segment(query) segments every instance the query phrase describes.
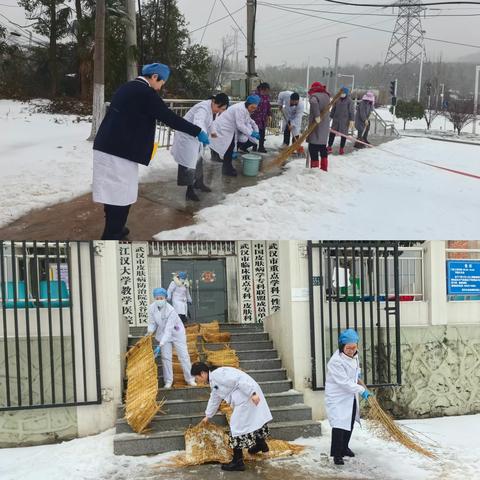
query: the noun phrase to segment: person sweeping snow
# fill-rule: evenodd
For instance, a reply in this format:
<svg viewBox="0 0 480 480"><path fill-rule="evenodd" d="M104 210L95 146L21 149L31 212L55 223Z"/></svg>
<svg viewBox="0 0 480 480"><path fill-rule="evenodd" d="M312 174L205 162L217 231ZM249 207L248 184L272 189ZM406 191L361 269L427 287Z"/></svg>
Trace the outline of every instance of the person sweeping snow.
<svg viewBox="0 0 480 480"><path fill-rule="evenodd" d="M332 356L327 365L327 371L325 387L325 402L328 419L332 428L331 447L330 456L333 456L335 465L343 465L345 456L352 457L356 456L349 447L349 443L353 430L355 421L360 423L359 400L359 394L366 401L371 394L360 379L361 372L357 349L359 340L357 332L351 328L341 332L339 339L339 348Z"/></svg>
<svg viewBox="0 0 480 480"><path fill-rule="evenodd" d="M182 321L185 324L187 320L188 310L188 305L192 303L192 301L186 272L179 272L174 277L167 290L167 299L171 304Z"/></svg>
<svg viewBox="0 0 480 480"><path fill-rule="evenodd" d="M270 451L265 439L269 436L268 424L273 418L261 388L255 380L243 371L230 367L220 367L215 369L202 362L192 364L191 373L198 383L204 384L209 383L211 388L211 395L202 422L207 423L216 413L222 401L225 400L233 409L230 421L230 446L233 450L233 458L230 463L222 465L222 470L233 471L241 471L245 470L243 458L243 448L247 448L250 454Z"/></svg>
<svg viewBox="0 0 480 480"><path fill-rule="evenodd" d="M196 188L203 192L211 192L211 189L205 185L203 178L203 145L198 139L182 132L177 132L174 137L171 153L178 165L177 185L182 186L187 186L186 199L194 201L200 200L195 191ZM198 103L187 112L184 119L196 125L209 134L215 116L225 111L228 107L229 103L229 98L225 93L220 93L209 99Z"/></svg>
<svg viewBox="0 0 480 480"><path fill-rule="evenodd" d="M318 125L307 138L309 152L311 160L311 168L320 168L326 172L328 171L328 158L327 143L329 132L330 117L327 114L322 120L321 115L322 110L330 103L330 95L326 89L326 86L318 82L313 82L308 92L309 96L310 109L309 124L316 122ZM320 153L321 161L318 158Z"/></svg>
<svg viewBox="0 0 480 480"><path fill-rule="evenodd" d="M157 93L169 78L170 70L167 65L153 63L143 67L141 76L124 84L116 91L106 114L98 130L93 147L93 202L104 204L105 224L102 240L122 240L129 234L126 224L130 208L138 199L138 164L149 166L152 155L157 121L162 122L171 128L183 132L192 137L197 137L200 142L205 145L209 143L208 134L199 127L177 115L169 109Z"/></svg>
<svg viewBox="0 0 480 480"><path fill-rule="evenodd" d="M245 102L238 103L230 107L213 122L211 130L211 149L219 155L223 160L222 174L228 176L237 176L237 172L232 163L233 159L237 157L235 147L237 142L245 150L259 141L260 135L258 127L249 114L255 111L260 101L259 97L255 95L249 95Z"/></svg>
<svg viewBox="0 0 480 480"><path fill-rule="evenodd" d="M361 102L358 103L356 112L355 121L355 127L358 132L358 140L365 143L369 144L368 139L368 135L370 128L370 123L369 119L370 115L374 108L375 100L375 96L372 91L368 91L362 98ZM365 148L365 145L357 141L354 145L355 148Z"/></svg>
<svg viewBox="0 0 480 480"><path fill-rule="evenodd" d="M153 296L156 300L148 307L148 334L154 334L158 344L155 350L156 355L161 354L164 382L164 388L168 389L172 387L173 381L172 350L174 346L178 358L181 364L186 383L191 386L196 386L195 381L190 372L191 366L190 358L187 345L185 329L183 324L175 310L167 301L168 291L163 288L155 288L153 291Z"/></svg>
<svg viewBox="0 0 480 480"><path fill-rule="evenodd" d="M281 109L283 116L282 125L282 129L284 133L283 147L289 146L291 137L294 143L298 138L301 131L302 121L304 110L304 103L300 98L298 93L293 92L290 96L287 102L283 105Z"/></svg>
<svg viewBox="0 0 480 480"><path fill-rule="evenodd" d="M349 89L343 86L343 92L339 101L332 108L330 115L333 121L332 122L331 128L344 135L348 135L349 130L353 129L355 115L353 102L349 94ZM330 133L328 144L328 153L332 153L332 147L335 141L336 133L331 131ZM345 152L344 148L346 143L346 137L341 135L339 154L342 156Z"/></svg>

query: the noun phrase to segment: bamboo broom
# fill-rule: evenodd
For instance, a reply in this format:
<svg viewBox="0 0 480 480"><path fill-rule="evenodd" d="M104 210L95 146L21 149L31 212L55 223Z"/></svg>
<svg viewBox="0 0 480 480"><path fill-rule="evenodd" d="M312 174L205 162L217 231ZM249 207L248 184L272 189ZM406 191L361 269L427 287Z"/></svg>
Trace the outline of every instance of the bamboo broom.
<svg viewBox="0 0 480 480"><path fill-rule="evenodd" d="M314 130L318 125L320 124L314 121L307 128L299 137L294 143L284 150L269 164L264 167L264 171L267 171L275 167L282 167L286 162L291 155L300 147L306 139ZM340 98L340 97L343 92L343 88L337 92L335 96L331 98L329 104L325 106L322 110L320 114L321 122L330 112L330 110Z"/></svg>
<svg viewBox="0 0 480 480"><path fill-rule="evenodd" d="M373 430L377 432L381 437L398 442L409 449L430 458L437 458L434 454L420 445L394 421L394 419L382 409L378 401L375 396L368 397L369 411L367 417L373 425Z"/></svg>

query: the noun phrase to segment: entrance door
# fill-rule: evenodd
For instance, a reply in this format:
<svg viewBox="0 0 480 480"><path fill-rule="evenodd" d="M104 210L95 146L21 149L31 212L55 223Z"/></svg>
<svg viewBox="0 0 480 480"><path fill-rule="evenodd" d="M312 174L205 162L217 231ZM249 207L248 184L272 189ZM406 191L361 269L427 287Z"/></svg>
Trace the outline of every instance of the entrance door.
<svg viewBox="0 0 480 480"><path fill-rule="evenodd" d="M186 271L191 286L190 290L192 298L192 304L189 310L191 322L207 323L216 320L220 322L227 322L227 293L225 259L173 259L171 260L162 260L162 283L166 289L172 280L174 274L180 271Z"/></svg>

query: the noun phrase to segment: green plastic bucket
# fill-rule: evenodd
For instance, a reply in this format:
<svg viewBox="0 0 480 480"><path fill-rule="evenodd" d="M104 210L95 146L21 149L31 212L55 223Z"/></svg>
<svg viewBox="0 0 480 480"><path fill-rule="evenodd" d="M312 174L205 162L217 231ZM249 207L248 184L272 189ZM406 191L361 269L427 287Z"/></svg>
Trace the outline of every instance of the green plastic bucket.
<svg viewBox="0 0 480 480"><path fill-rule="evenodd" d="M242 155L243 165L243 175L253 177L258 175L260 164L262 157L256 154L246 154Z"/></svg>

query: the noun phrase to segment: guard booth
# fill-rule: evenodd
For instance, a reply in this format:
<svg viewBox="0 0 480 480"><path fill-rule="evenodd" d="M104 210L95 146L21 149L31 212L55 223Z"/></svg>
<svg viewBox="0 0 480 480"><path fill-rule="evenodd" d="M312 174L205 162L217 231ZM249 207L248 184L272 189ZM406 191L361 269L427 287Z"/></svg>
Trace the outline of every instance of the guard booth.
<svg viewBox="0 0 480 480"><path fill-rule="evenodd" d="M406 251L401 251L399 242L351 242L321 241L308 243L309 299L311 335L312 369L312 390L321 390L325 388L326 372L326 365L329 359L338 348L337 338L341 330L348 328L354 328L360 335L359 351L365 383L370 386L391 386L400 385L402 380L400 333L400 301L414 301L417 289L411 280L421 278L415 270L422 265Z"/></svg>

